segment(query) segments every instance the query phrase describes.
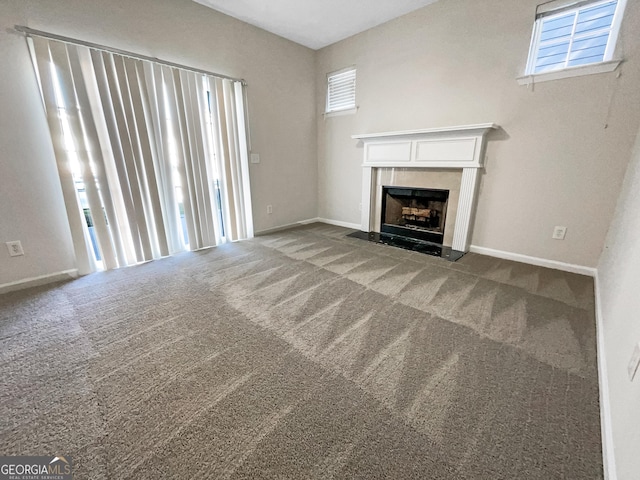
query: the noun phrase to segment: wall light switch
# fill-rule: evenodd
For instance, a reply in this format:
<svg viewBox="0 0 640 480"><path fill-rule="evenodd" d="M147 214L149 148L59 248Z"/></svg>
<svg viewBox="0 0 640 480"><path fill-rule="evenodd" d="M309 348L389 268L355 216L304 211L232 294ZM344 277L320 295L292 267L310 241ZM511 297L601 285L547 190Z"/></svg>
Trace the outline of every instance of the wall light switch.
<svg viewBox="0 0 640 480"><path fill-rule="evenodd" d="M638 369L640 362L640 341L635 345L631 359L628 365L628 373L630 381L633 381Z"/></svg>
<svg viewBox="0 0 640 480"><path fill-rule="evenodd" d="M260 162L260 158L259 154L255 153L252 153L250 156L250 163L255 164L259 164Z"/></svg>
<svg viewBox="0 0 640 480"><path fill-rule="evenodd" d="M16 256L20 256L24 255L24 251L20 241L11 241L6 243L9 253L9 255L13 257Z"/></svg>

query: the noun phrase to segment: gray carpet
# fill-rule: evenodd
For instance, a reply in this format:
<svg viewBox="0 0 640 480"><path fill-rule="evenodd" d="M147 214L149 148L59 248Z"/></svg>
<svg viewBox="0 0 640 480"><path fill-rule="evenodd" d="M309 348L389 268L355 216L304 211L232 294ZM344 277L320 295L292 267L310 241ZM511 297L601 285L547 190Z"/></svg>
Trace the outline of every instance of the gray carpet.
<svg viewBox="0 0 640 480"><path fill-rule="evenodd" d="M91 275L72 282L0 296L0 455L68 455L74 459L76 479L331 479L602 479L595 336L593 285L591 278L470 254L457 263L346 237L347 229L317 224L204 251L184 254L135 267Z"/></svg>

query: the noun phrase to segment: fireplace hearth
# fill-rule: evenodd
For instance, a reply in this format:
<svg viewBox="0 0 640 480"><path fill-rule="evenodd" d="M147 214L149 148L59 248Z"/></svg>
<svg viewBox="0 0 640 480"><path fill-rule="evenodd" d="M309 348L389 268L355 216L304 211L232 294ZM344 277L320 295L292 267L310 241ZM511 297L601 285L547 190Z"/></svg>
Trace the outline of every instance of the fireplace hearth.
<svg viewBox="0 0 640 480"><path fill-rule="evenodd" d="M382 186L381 232L435 243L442 246L443 242L449 190L390 186Z"/></svg>
<svg viewBox="0 0 640 480"><path fill-rule="evenodd" d="M371 242L404 249L442 258L449 261L454 262L458 260L464 256L464 252L454 250L450 247L445 246L431 242L391 234L372 232L354 231L346 236L366 240Z"/></svg>

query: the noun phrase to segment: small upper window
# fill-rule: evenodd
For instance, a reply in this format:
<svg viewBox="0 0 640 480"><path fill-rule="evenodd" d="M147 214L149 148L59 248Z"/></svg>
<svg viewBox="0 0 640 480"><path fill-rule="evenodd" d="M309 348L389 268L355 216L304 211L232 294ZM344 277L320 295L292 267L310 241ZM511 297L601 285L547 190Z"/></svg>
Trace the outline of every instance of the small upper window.
<svg viewBox="0 0 640 480"><path fill-rule="evenodd" d="M355 67L350 67L327 75L327 94L326 113L340 112L352 110L356 108L355 95L356 97L356 71Z"/></svg>
<svg viewBox="0 0 640 480"><path fill-rule="evenodd" d="M578 1L555 0L539 6L537 11L527 69L527 75L549 72L584 65L605 62L612 59L622 16L625 0Z"/></svg>

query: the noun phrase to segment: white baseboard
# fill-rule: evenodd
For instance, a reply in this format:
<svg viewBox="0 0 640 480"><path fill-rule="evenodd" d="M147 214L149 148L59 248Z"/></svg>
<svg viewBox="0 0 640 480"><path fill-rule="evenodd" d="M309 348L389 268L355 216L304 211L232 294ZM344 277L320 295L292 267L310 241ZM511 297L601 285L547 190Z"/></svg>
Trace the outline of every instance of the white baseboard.
<svg viewBox="0 0 640 480"><path fill-rule="evenodd" d="M273 233L308 224L318 222L321 220L317 218L312 218L314 219L309 219L296 222L289 224L279 226L254 232L254 236L264 235Z"/></svg>
<svg viewBox="0 0 640 480"><path fill-rule="evenodd" d="M470 252L529 264L539 266L595 277L597 272L596 268L589 267L556 261L509 252L471 245L469 249Z"/></svg>
<svg viewBox="0 0 640 480"><path fill-rule="evenodd" d="M303 225L307 225L309 224L321 222L321 219L317 217L314 218L298 222L299 223Z"/></svg>
<svg viewBox="0 0 640 480"><path fill-rule="evenodd" d="M78 277L78 269L72 269L40 276L28 278L0 285L0 294L2 294L10 292L28 288L66 280L73 279Z"/></svg>
<svg viewBox="0 0 640 480"><path fill-rule="evenodd" d="M603 322L601 302L599 277L596 270L595 281L595 304L597 347L597 360L599 384L599 396L602 448L604 475L604 480L617 480L617 472L614 451L611 412L611 407L609 393L608 371L607 369Z"/></svg>
<svg viewBox="0 0 640 480"><path fill-rule="evenodd" d="M322 218L317 218L316 221L336 226L359 230L361 229L361 225L356 223L345 222L341 221Z"/></svg>
<svg viewBox="0 0 640 480"><path fill-rule="evenodd" d="M254 235L257 236L269 234L303 225L307 225L313 223L321 223L353 229L360 230L360 224L345 222L336 220L326 219L317 217L292 223L254 232Z"/></svg>

